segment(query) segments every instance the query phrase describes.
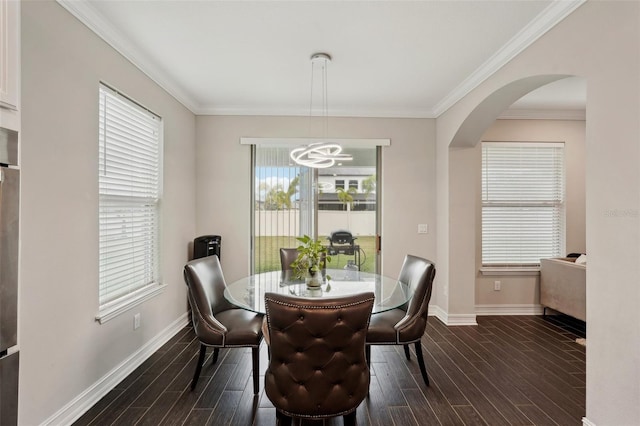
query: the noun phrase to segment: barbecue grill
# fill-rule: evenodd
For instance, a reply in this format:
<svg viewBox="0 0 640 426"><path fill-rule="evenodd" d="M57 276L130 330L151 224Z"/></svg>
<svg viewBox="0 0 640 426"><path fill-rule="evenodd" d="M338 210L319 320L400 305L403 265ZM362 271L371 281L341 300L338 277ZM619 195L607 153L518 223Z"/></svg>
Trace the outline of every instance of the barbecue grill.
<svg viewBox="0 0 640 426"><path fill-rule="evenodd" d="M337 230L332 232L328 238L330 241L330 245L333 246L334 244L339 245L348 245L353 246L355 238L353 238L352 233L347 230Z"/></svg>
<svg viewBox="0 0 640 426"><path fill-rule="evenodd" d="M360 246L355 244L356 238L353 237L352 233L347 230L342 229L331 232L327 239L329 240L328 253L331 256L339 254L343 254L351 256L354 256L355 263L359 270L361 265L360 258Z"/></svg>

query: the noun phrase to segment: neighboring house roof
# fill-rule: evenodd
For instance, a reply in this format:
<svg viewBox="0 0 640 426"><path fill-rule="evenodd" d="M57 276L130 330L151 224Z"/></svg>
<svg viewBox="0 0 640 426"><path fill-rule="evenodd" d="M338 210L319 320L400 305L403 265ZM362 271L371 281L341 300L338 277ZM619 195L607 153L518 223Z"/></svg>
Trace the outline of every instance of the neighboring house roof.
<svg viewBox="0 0 640 426"><path fill-rule="evenodd" d="M333 167L329 169L319 169L318 173L320 177L334 177L338 179L343 178L350 176L370 176L375 174L375 167Z"/></svg>
<svg viewBox="0 0 640 426"><path fill-rule="evenodd" d="M363 201L375 202L374 192L367 197L367 194L361 193L357 193L355 194L351 194L354 202L365 202ZM319 194L319 201L325 202L332 201L341 202L338 197L338 193L323 193Z"/></svg>

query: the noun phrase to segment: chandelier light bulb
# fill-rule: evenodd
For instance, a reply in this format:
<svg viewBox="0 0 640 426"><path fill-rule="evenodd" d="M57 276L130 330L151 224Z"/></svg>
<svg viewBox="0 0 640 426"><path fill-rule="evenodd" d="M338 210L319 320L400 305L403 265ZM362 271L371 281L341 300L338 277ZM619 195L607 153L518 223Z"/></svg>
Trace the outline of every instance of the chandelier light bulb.
<svg viewBox="0 0 640 426"><path fill-rule="evenodd" d="M299 165L315 168L326 168L334 166L337 160L344 161L349 161L353 158L347 154L342 154L342 148L340 145L333 143L319 143L314 143L306 146L293 149L290 153L290 158Z"/></svg>

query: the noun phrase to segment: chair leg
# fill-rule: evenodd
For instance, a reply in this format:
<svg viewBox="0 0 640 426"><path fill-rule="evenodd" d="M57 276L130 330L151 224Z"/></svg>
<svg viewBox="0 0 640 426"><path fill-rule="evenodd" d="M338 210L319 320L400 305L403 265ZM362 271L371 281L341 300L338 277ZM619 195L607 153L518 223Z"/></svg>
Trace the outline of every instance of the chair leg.
<svg viewBox="0 0 640 426"><path fill-rule="evenodd" d="M350 413L343 416L343 421L345 426L355 426L356 424L356 410L355 410Z"/></svg>
<svg viewBox="0 0 640 426"><path fill-rule="evenodd" d="M410 360L410 353L409 346L408 344L404 344L403 346L405 354L407 360Z"/></svg>
<svg viewBox="0 0 640 426"><path fill-rule="evenodd" d="M254 394L258 394L259 392L259 347L256 347L252 348L253 370L253 380Z"/></svg>
<svg viewBox="0 0 640 426"><path fill-rule="evenodd" d="M279 426L290 426L292 422L292 418L283 414L280 411L276 410L276 425Z"/></svg>
<svg viewBox="0 0 640 426"><path fill-rule="evenodd" d="M197 384L204 360L206 353L206 346L202 344L201 343L200 350L198 360L195 373L192 381L191 388L192 392L194 390Z"/></svg>
<svg viewBox="0 0 640 426"><path fill-rule="evenodd" d="M211 365L213 365L217 362L219 353L219 348L215 347L217 348L214 348L214 352L212 357L212 361Z"/></svg>
<svg viewBox="0 0 640 426"><path fill-rule="evenodd" d="M423 356L421 343L422 342L419 341L415 342L415 346L416 354L423 379L427 387L428 386L430 385Z"/></svg>
<svg viewBox="0 0 640 426"><path fill-rule="evenodd" d="M371 367L371 346L369 345L365 345L365 351L366 361L368 366Z"/></svg>

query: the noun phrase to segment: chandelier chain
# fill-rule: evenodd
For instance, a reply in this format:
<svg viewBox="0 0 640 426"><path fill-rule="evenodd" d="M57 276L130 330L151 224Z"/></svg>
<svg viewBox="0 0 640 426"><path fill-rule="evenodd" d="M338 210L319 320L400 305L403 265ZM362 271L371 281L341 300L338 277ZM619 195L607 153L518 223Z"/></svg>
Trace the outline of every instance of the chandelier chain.
<svg viewBox="0 0 640 426"><path fill-rule="evenodd" d="M331 60L331 56L325 53L317 53L311 56L311 84L309 110L309 134L311 130L313 118L314 87L315 67L317 61L322 68L321 71L322 82L320 87L322 99L320 107L320 111L322 123L320 132L322 134L318 141L311 144L293 149L290 153L290 158L298 165L314 168L323 168L332 167L338 161L351 161L353 156L346 154L342 154L342 147L336 143L332 143L327 139L329 134L328 87L328 76L327 65Z"/></svg>

